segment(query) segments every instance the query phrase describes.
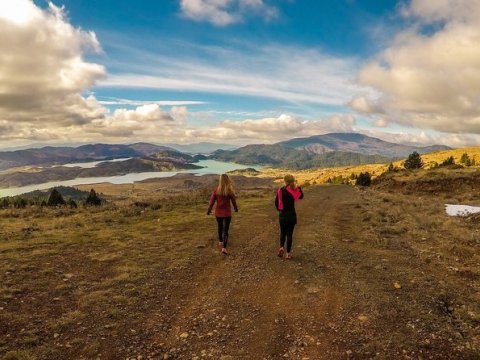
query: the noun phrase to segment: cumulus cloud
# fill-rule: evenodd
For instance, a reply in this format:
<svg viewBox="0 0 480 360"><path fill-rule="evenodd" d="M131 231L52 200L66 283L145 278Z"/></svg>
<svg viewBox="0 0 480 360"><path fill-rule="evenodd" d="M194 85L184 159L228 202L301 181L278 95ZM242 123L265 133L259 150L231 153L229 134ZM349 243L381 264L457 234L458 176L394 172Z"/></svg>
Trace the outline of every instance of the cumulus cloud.
<svg viewBox="0 0 480 360"><path fill-rule="evenodd" d="M206 129L195 129L188 132L192 137L200 137L213 139L221 141L231 141L235 143L256 142L266 142L270 143L295 137L309 136L332 132L344 132L353 131L356 123L355 117L348 115L336 115L328 118L317 120L307 120L291 115L282 114L281 116L275 117L237 121L225 120Z"/></svg>
<svg viewBox="0 0 480 360"><path fill-rule="evenodd" d="M276 7L269 5L263 0L180 0L180 7L183 15L188 18L199 22L204 21L209 22L216 26L225 26L240 22L248 15L255 15L263 17L267 21L272 19L279 15Z"/></svg>
<svg viewBox="0 0 480 360"><path fill-rule="evenodd" d="M376 58L361 69L358 75L359 84L370 86L380 92L378 97L367 97L354 99L350 104L356 110L364 113L377 114L385 113L390 121L413 127L428 128L449 133L480 133L480 49L480 0L443 0L434 2L427 0L413 0L410 4L402 8L402 14L414 24L397 34L391 45Z"/></svg>
<svg viewBox="0 0 480 360"><path fill-rule="evenodd" d="M72 27L65 18L63 10L50 3L47 10L39 9L31 0L3 0L0 4L0 33L4 34L0 39L0 46L3 56L0 56L0 120L15 123L29 123L35 127L37 123L60 123L64 125L81 124L103 115L104 109L91 98L83 98L80 93L106 74L103 66L85 61L83 56L86 51L100 52L100 46L95 34Z"/></svg>

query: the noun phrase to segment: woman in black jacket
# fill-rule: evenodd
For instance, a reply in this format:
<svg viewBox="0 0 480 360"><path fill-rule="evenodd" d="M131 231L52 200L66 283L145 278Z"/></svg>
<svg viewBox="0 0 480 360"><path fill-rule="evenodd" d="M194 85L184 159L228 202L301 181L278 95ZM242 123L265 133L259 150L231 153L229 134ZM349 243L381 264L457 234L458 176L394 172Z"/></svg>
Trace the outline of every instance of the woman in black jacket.
<svg viewBox="0 0 480 360"><path fill-rule="evenodd" d="M287 248L286 259L289 260L292 258L291 251L293 240L293 234L294 228L297 222L297 218L295 208L295 200L303 199L304 195L300 187L296 186L296 181L292 175L286 175L284 178L285 186L279 189L278 189L275 200L275 206L279 212L280 234L280 247L278 253L279 257L283 258L285 251L284 246L286 240Z"/></svg>

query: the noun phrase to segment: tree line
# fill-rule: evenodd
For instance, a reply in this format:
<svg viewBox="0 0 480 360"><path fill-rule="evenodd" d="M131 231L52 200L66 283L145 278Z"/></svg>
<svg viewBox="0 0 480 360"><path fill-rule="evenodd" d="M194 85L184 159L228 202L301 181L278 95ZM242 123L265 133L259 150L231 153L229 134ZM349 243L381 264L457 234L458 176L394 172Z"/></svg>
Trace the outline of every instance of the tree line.
<svg viewBox="0 0 480 360"><path fill-rule="evenodd" d="M66 206L64 207L76 208L80 205L87 206L99 206L106 202L104 199L100 198L96 191L92 187L87 197L83 200L79 200L75 201L72 197L65 198L56 188L53 188L49 195L44 197L37 195L33 197L24 197L20 196L10 197L5 197L0 199L0 208L25 208L28 206L55 207L59 207Z"/></svg>

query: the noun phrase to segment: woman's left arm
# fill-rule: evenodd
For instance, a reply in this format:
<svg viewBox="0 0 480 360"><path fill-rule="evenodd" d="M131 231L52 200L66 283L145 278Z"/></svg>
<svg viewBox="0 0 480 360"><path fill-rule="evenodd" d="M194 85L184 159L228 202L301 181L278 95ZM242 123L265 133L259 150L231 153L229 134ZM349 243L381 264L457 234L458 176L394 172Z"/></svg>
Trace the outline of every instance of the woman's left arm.
<svg viewBox="0 0 480 360"><path fill-rule="evenodd" d="M299 191L300 191L300 195L299 199L303 199L304 198L304 194L301 188L302 187L298 187Z"/></svg>

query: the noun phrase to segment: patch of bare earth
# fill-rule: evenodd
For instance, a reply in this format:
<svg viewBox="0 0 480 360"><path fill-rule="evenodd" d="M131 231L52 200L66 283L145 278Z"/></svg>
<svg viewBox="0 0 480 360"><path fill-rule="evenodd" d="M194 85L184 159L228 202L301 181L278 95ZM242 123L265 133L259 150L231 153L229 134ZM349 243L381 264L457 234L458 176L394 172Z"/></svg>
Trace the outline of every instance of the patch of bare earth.
<svg viewBox="0 0 480 360"><path fill-rule="evenodd" d="M205 216L205 194L191 190L190 195L199 197L189 206L183 198L169 207L124 203L91 212L84 209L59 214L57 210L19 214L5 211L1 214L0 241L0 357L13 359L204 359L478 359L480 320L478 234L474 221L448 218L443 213L442 201L427 195L402 194L386 186L363 191L347 186L307 187L305 199L298 204L299 223L295 233L293 260L285 261L276 256L278 237L277 215L273 205L273 191L246 184L239 197L240 212L233 218L228 256L222 256L218 250L214 218ZM145 195L136 194L137 202L145 201ZM156 192L147 184L150 194Z"/></svg>

